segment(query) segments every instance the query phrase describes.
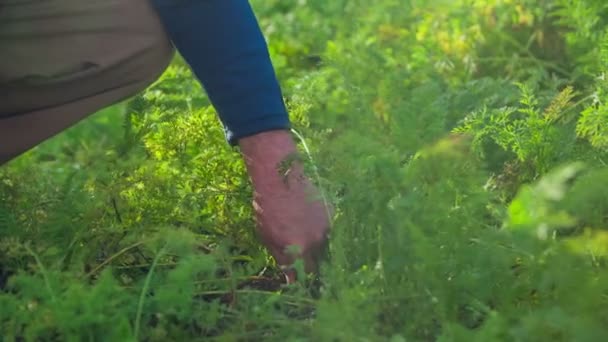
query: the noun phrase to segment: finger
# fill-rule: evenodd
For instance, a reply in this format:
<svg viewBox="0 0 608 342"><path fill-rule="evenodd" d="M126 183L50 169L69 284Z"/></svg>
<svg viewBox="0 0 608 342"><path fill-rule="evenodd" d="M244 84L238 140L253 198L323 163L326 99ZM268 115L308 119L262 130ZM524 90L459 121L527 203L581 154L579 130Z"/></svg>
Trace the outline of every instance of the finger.
<svg viewBox="0 0 608 342"><path fill-rule="evenodd" d="M297 280L297 274L296 270L290 267L285 267L287 268L282 268L283 274L285 275L286 283L288 284L292 284L296 282Z"/></svg>
<svg viewBox="0 0 608 342"><path fill-rule="evenodd" d="M321 263L329 261L329 244L327 238L317 244L313 247L305 254L304 258L305 266L305 272L310 273L317 275L320 273L320 267Z"/></svg>
<svg viewBox="0 0 608 342"><path fill-rule="evenodd" d="M286 252L280 248L276 246L272 245L266 245L275 260L279 268L283 273L285 275L287 284L291 284L297 281L297 273L293 265L296 259L294 255Z"/></svg>

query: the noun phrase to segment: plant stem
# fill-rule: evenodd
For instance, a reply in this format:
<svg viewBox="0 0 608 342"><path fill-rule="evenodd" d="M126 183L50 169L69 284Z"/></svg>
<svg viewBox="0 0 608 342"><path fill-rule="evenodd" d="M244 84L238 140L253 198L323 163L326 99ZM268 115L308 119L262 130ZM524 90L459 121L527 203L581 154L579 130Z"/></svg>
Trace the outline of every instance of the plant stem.
<svg viewBox="0 0 608 342"><path fill-rule="evenodd" d="M139 298L136 315L135 322L135 330L134 334L135 340L138 340L139 330L140 332L141 319L143 311L143 307L146 294L150 285L151 280L156 266L160 258L163 254L165 250L166 245L158 251L154 259L151 267L147 275Z"/></svg>
<svg viewBox="0 0 608 342"><path fill-rule="evenodd" d="M143 244L142 240L130 246L124 248L118 252L111 256L93 269L84 275L84 278L90 277L106 265L108 264L115 259L126 252Z"/></svg>
<svg viewBox="0 0 608 342"><path fill-rule="evenodd" d="M27 245L24 245L24 247L34 258L36 262L36 263L40 269L40 272L44 280L46 288L50 295L53 302L56 302L56 297L52 288L45 268L37 254Z"/></svg>
<svg viewBox="0 0 608 342"><path fill-rule="evenodd" d="M301 142L306 153L310 161L313 168L322 199L323 200L326 212L328 218L331 218L331 213L329 207L329 205L325 191L321 184L321 178L318 169L306 142L303 136L295 129L290 129L298 138Z"/></svg>

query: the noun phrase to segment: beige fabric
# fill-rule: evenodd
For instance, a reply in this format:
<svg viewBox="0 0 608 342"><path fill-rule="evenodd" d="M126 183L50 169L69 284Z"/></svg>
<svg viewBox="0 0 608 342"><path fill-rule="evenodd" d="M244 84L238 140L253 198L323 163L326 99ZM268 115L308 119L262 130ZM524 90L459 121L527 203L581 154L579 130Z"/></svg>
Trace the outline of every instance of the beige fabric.
<svg viewBox="0 0 608 342"><path fill-rule="evenodd" d="M168 65L173 54L173 49L155 12L147 0L0 0L0 165L76 123L90 114L135 94L156 79Z"/></svg>

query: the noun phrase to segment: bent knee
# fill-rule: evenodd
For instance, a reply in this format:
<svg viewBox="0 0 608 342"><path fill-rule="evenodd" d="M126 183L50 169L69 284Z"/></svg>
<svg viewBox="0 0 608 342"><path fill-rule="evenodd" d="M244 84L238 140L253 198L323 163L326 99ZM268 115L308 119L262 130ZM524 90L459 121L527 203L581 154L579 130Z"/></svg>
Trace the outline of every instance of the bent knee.
<svg viewBox="0 0 608 342"><path fill-rule="evenodd" d="M147 0L108 0L104 1L82 0L49 0L44 2L18 1L7 5L0 14L0 31L10 39L0 40L0 118L65 104L109 90L124 87L130 84L153 82L169 64L173 55L173 48L156 13ZM45 10L44 20L38 15ZM22 39L25 34L29 39Z"/></svg>
<svg viewBox="0 0 608 342"><path fill-rule="evenodd" d="M0 30L7 39L0 40L0 127L0 165L69 127L98 110L134 95L156 80L170 63L174 54L174 49L155 11L147 0L107 0L103 1L85 0L54 0L38 1L16 0L7 4L0 13Z"/></svg>

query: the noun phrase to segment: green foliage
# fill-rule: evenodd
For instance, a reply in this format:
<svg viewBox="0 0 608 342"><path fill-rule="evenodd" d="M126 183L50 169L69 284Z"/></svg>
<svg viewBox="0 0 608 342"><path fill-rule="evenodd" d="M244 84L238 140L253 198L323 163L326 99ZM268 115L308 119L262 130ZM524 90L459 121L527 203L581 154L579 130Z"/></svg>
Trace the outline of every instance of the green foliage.
<svg viewBox="0 0 608 342"><path fill-rule="evenodd" d="M279 272L254 235L249 182L237 150L228 147L213 108L179 56L161 78L136 98L97 114L0 169L0 340L63 340L172 341L195 340L384 341L431 340L448 341L596 341L608 338L608 195L608 122L606 68L608 61L607 6L604 0L364 1L252 0L269 43L296 130L302 134L312 158L311 170L334 209L329 262L323 265L319 290L302 283L283 285Z"/></svg>
<svg viewBox="0 0 608 342"><path fill-rule="evenodd" d="M490 146L495 145L514 155L518 163L525 165L528 169L520 169L519 177L527 177L532 179L544 173L565 159L572 158L575 146L575 136L568 124L567 112L570 108L573 95L572 88L568 87L554 97L551 103L542 111L539 107L538 100L526 84L517 84L521 92L521 98L517 107L508 107L494 108L490 110L486 107L467 116L461 126L457 128L454 132L469 133L474 136L474 145L482 157L495 152Z"/></svg>
<svg viewBox="0 0 608 342"><path fill-rule="evenodd" d="M606 78L606 72L608 72L608 33L605 33L601 43L600 58L602 67L601 72L597 77L595 91L592 95L592 103L582 111L581 115L576 128L577 134L581 137L586 138L594 147L604 149L608 146L608 107L606 100L608 89L608 84Z"/></svg>

